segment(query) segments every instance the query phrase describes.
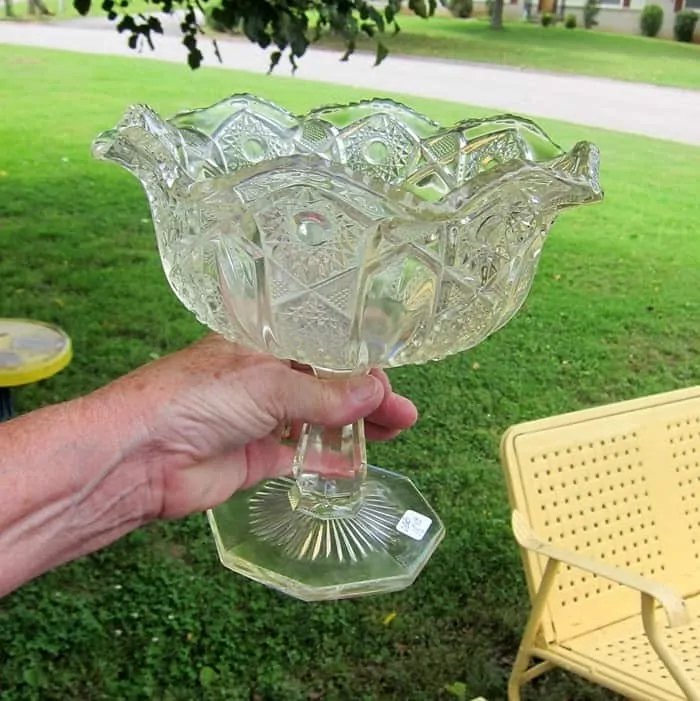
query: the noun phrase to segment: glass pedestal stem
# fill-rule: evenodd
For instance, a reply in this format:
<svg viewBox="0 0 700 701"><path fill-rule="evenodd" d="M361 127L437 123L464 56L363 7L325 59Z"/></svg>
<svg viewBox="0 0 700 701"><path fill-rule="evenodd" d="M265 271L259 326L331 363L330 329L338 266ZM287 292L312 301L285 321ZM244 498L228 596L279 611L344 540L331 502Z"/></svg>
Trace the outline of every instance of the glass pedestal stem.
<svg viewBox="0 0 700 701"><path fill-rule="evenodd" d="M324 426L307 424L303 428L294 460L293 473L295 482L290 491L290 504L293 510L300 510L318 518L336 519L354 515L359 507L362 499L362 486L367 472L364 423L360 421L338 428L328 428Z"/></svg>
<svg viewBox="0 0 700 701"><path fill-rule="evenodd" d="M291 508L323 520L355 516L362 502L362 488L367 472L366 445L364 430L364 422L361 418L355 423L335 428L314 424L307 424L303 426L293 463L293 474L295 482L290 491L289 497ZM329 378L338 377L339 374L314 370L318 377Z"/></svg>

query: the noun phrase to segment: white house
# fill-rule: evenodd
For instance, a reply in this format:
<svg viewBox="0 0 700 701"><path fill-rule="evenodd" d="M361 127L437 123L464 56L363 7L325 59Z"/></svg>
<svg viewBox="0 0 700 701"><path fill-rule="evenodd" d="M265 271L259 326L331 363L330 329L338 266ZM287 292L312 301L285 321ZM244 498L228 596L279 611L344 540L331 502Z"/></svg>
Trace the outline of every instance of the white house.
<svg viewBox="0 0 700 701"><path fill-rule="evenodd" d="M663 24L659 35L666 37L672 37L675 14L684 9L692 9L700 12L700 0L598 0L601 9L597 16L598 29L623 33L640 33L640 15L646 4L657 4L662 7L664 13ZM586 0L566 0L566 13L570 11L580 20L578 25L582 25L582 9ZM541 0L545 2L549 0Z"/></svg>
<svg viewBox="0 0 700 701"><path fill-rule="evenodd" d="M646 4L658 4L663 8L664 18L660 36L673 37L673 28L676 12L685 9L692 9L700 12L700 0L598 0L600 10L596 18L598 30L635 34L640 34L640 15ZM583 10L586 0L531 0L531 9L533 20L544 12L551 12L555 14L573 14L577 16L578 26L583 28ZM522 18L525 14L526 0L504 0L504 19ZM475 14L485 14L485 0L474 0Z"/></svg>

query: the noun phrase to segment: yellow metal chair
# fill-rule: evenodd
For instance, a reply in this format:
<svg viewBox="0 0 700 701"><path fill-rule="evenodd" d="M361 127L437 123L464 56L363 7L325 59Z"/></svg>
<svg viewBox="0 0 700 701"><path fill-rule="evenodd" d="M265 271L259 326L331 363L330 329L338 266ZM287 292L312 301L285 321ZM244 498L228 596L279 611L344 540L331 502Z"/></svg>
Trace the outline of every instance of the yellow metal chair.
<svg viewBox="0 0 700 701"><path fill-rule="evenodd" d="M513 513L513 531L522 551L532 608L509 682L508 700L519 701L523 684L558 666L632 699L651 701L700 701L700 386L512 426L502 438L501 452Z"/></svg>

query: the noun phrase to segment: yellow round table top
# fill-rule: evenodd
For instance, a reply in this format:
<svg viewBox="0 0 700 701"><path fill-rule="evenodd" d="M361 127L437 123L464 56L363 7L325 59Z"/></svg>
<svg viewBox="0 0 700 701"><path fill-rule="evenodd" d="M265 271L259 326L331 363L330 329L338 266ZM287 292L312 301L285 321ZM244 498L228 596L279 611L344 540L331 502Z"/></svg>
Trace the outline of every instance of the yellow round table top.
<svg viewBox="0 0 700 701"><path fill-rule="evenodd" d="M66 367L72 359L72 346L70 338L58 327L48 324L25 319L0 319L0 387L10 387L28 384L51 377Z"/></svg>

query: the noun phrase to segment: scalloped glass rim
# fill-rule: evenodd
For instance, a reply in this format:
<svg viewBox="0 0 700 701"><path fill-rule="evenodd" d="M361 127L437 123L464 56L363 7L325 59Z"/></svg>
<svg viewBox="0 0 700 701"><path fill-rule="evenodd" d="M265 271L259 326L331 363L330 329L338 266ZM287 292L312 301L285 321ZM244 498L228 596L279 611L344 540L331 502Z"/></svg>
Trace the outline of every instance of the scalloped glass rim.
<svg viewBox="0 0 700 701"><path fill-rule="evenodd" d="M552 150L547 154L543 154L542 158L552 158L561 154L565 151L549 137L540 126L530 119L508 113L500 113L482 118L469 118L457 121L450 125L442 124L399 101L389 98L372 98L340 103L331 103L315 107L304 113L295 113L272 101L249 93L237 93L207 106L177 112L165 121L178 128L193 127L212 136L227 115L215 122L213 129L209 131L203 127L209 116L237 103L253 100L288 120L290 126L305 120L317 118L329 121L329 117L351 110L368 109L376 109L385 106L397 111L434 131L430 136L435 136L458 129L467 130L475 129L481 130L497 123L515 123L525 129L533 138L531 145L533 152L539 140L539 146ZM138 104L129 109L145 109L155 113L147 104ZM339 126L347 126L351 121L347 121Z"/></svg>
<svg viewBox="0 0 700 701"><path fill-rule="evenodd" d="M252 100L282 119L274 124L296 129L313 119L320 119L338 129L360 120L345 117L342 124L333 124L332 118L356 110L376 111L385 106L405 117L409 126L421 125L430 132L418 135L421 139L428 138L436 139L467 132L472 137L508 130L517 130L522 146L527 146L530 158L520 159L519 167L535 163L562 181L589 187L594 200L602 196L598 175L599 153L595 145L587 141L577 142L568 153L557 144L533 120L505 113L482 118L467 118L445 126L402 103L389 98L375 98L320 106L303 113L296 114L269 100L247 93L232 95L205 107L183 110L164 120L147 104L135 104L128 108L115 128L102 132L92 143L92 153L95 158L106 160L112 144L138 123L158 139L170 128L174 128L175 135L181 141L182 153L172 153L180 171L179 176L191 183L213 177L192 177L182 160L188 157L187 144L183 142L182 132L198 132L208 137L215 148L219 148L216 136L228 118L236 113L240 104ZM504 164L496 165L472 178L461 186L459 198L469 197L474 190L482 185L514 172L518 167L514 161ZM297 154L264 160L232 171L219 149L220 172L214 173L213 178L242 171L257 172L262 168L272 169L283 159L301 157ZM413 192L416 198L415 207L425 198L415 184L405 179L392 185L395 190ZM333 159L323 154L310 154L306 158L317 158L327 163ZM452 199L453 191L449 191L433 203ZM387 184L375 178L372 187ZM265 119L266 115L257 113L256 117Z"/></svg>

